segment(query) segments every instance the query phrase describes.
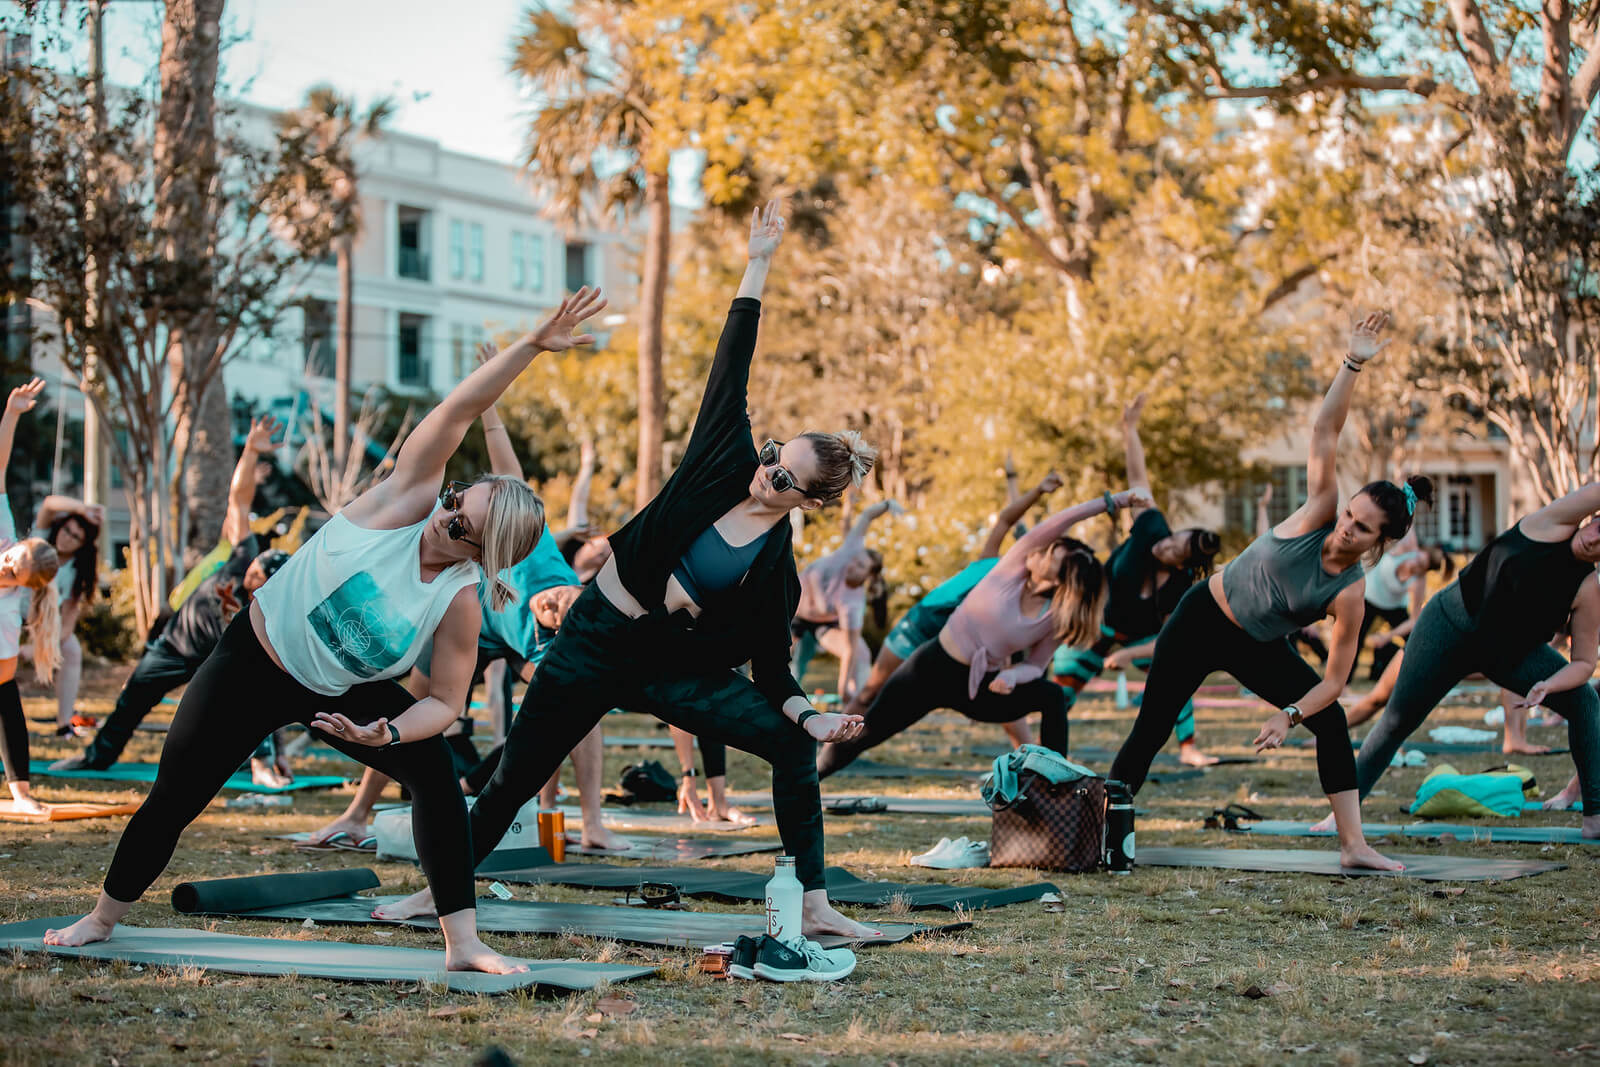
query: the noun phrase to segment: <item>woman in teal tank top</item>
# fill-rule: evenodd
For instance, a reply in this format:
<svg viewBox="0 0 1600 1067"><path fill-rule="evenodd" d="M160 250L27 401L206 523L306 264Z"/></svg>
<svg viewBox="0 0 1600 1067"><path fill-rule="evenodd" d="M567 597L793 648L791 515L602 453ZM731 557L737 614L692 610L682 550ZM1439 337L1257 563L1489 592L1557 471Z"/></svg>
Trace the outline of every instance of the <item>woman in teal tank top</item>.
<svg viewBox="0 0 1600 1067"><path fill-rule="evenodd" d="M1282 708L1268 719L1253 742L1258 752L1279 747L1293 727L1303 723L1317 738L1318 779L1333 808L1339 832L1341 861L1344 866L1394 870L1402 868L1366 844L1361 827L1354 758L1339 696L1357 651L1357 636L1364 609L1363 555L1375 554L1409 530L1417 501L1432 501L1431 482L1418 477L1402 488L1386 481L1370 483L1340 507L1335 471L1337 445L1360 369L1389 343L1380 339L1389 317L1382 312L1369 315L1353 328L1348 352L1315 418L1307 464L1308 498L1303 506L1257 540L1219 574L1189 589L1158 637L1139 713L1110 773L1137 792L1154 757L1169 737L1182 707L1212 671L1225 670L1258 695ZM1332 649L1322 677L1289 647L1287 635L1328 614L1334 618Z"/></svg>

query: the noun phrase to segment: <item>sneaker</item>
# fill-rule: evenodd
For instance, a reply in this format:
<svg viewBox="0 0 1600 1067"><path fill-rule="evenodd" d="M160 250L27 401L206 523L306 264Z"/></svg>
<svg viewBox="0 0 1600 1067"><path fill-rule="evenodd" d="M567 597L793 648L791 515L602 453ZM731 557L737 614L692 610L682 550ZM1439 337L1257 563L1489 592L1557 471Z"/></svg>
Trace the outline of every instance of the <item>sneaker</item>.
<svg viewBox="0 0 1600 1067"><path fill-rule="evenodd" d="M808 981L825 982L837 981L849 975L857 965L854 953L848 949L825 950L818 944L799 935L785 943L769 936L763 937L757 950L752 971L757 977L776 982Z"/></svg>
<svg viewBox="0 0 1600 1067"><path fill-rule="evenodd" d="M752 968L755 960L758 944L767 938L765 934L758 938L740 935L735 942L728 964L728 973L734 978L746 980L754 980L756 975Z"/></svg>
<svg viewBox="0 0 1600 1067"><path fill-rule="evenodd" d="M71 718L69 724L72 731L80 737L87 737L93 734L98 728L98 720L91 716L75 713Z"/></svg>
<svg viewBox="0 0 1600 1067"><path fill-rule="evenodd" d="M910 864L917 866L930 866L932 861L937 859L950 850L954 843L950 838L941 838L937 844L926 852L912 857ZM963 844L968 840L964 837L959 839Z"/></svg>
<svg viewBox="0 0 1600 1067"><path fill-rule="evenodd" d="M990 864L989 842L971 842L964 838L960 838L941 854L925 860L917 865L931 868L948 870L986 867Z"/></svg>

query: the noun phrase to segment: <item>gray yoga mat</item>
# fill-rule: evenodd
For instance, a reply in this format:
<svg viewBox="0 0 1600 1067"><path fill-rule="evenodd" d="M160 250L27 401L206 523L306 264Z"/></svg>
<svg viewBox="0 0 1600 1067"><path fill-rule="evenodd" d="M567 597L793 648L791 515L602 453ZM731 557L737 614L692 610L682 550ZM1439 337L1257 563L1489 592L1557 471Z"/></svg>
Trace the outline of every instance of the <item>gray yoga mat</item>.
<svg viewBox="0 0 1600 1067"><path fill-rule="evenodd" d="M16 949L99 960L115 960L171 968L197 967L203 970L248 975L289 975L361 982L437 982L456 992L495 994L530 988L569 991L588 991L603 982L620 982L655 974L655 968L579 962L516 961L529 965L529 972L505 975L445 971L442 950L241 936L190 929L168 929L119 926L110 940L73 948L45 946L41 940L45 930L70 925L77 916L32 919L0 926L0 949Z"/></svg>
<svg viewBox="0 0 1600 1067"><path fill-rule="evenodd" d="M585 888L628 889L649 881L675 885L686 895L746 901L764 900L767 874L688 867L619 867L603 864L537 864L528 861L543 858L543 850L527 850L526 858L516 851L492 854L476 871L478 879L495 879L522 884L555 884ZM883 907L902 897L912 909L940 908L953 911L956 907L978 910L1037 900L1045 891L1060 892L1056 886L1045 882L1009 889L990 889L931 883L903 884L864 881L842 868L828 868L824 874L831 902Z"/></svg>
<svg viewBox="0 0 1600 1067"><path fill-rule="evenodd" d="M1477 825L1428 822L1408 824L1364 824L1363 831L1369 837L1389 835L1428 840L1438 840L1447 834L1463 842L1574 844L1600 846L1600 840L1581 838L1581 828L1568 826ZM1257 835L1331 838L1336 836L1336 831L1311 832L1312 823L1283 820L1264 820L1259 822L1240 822L1241 829L1235 832Z"/></svg>
<svg viewBox="0 0 1600 1067"><path fill-rule="evenodd" d="M945 767L938 768L907 766L880 763L869 759L860 758L833 773L838 776L851 776L899 779L918 777L950 777L977 780L989 772L989 768L972 769Z"/></svg>
<svg viewBox="0 0 1600 1067"><path fill-rule="evenodd" d="M887 806L883 814L901 814L969 816L989 817L991 811L980 798L924 797L909 797L875 794L852 793L848 794L824 794L821 799L824 811L837 804L864 798L882 800ZM736 807L755 809L770 809L773 803L771 793L740 793L729 795L729 802Z"/></svg>
<svg viewBox="0 0 1600 1067"><path fill-rule="evenodd" d="M729 824L714 825L695 821L689 816L663 810L648 810L635 806L606 806L603 811L603 819L608 829L616 831L639 831L696 835L706 833L724 834L735 833L768 823L756 823L749 826ZM560 810L564 813L567 832L573 832L582 826L582 813L580 808L562 804Z"/></svg>
<svg viewBox="0 0 1600 1067"><path fill-rule="evenodd" d="M478 930L485 932L548 935L572 934L668 948L696 948L766 932L763 913L720 913L603 905L505 900L488 897L476 901ZM241 886L253 879L231 879L226 889L213 889L217 883L192 883L176 888L172 906L182 913L253 919L359 925L400 925L423 929L438 929L437 919L385 920L372 918L372 908L402 900L400 896L357 896L352 893L312 896L320 886L316 872L268 877L276 879L307 879L304 886L278 881L270 889ZM923 933L949 933L970 928L970 922L941 926L906 923L874 923L884 936L860 941L828 934L817 939L826 947L897 944ZM274 895L282 898L273 904L259 902ZM377 880L369 869L361 872L369 876L374 885Z"/></svg>
<svg viewBox="0 0 1600 1067"><path fill-rule="evenodd" d="M1395 872L1340 867L1337 850L1247 849L1191 847L1150 847L1137 850L1136 861L1139 865L1267 872L1298 873L1353 877L1358 876L1402 877L1430 881L1489 881L1514 879L1564 869L1564 864L1512 859L1390 854L1390 858L1405 864L1407 870Z"/></svg>
<svg viewBox="0 0 1600 1067"><path fill-rule="evenodd" d="M565 852L572 854L665 862L690 862L704 859L729 857L780 851L782 843L775 839L762 839L721 835L702 837L685 835L672 837L643 837L627 836L632 846L627 850L588 849L568 844Z"/></svg>

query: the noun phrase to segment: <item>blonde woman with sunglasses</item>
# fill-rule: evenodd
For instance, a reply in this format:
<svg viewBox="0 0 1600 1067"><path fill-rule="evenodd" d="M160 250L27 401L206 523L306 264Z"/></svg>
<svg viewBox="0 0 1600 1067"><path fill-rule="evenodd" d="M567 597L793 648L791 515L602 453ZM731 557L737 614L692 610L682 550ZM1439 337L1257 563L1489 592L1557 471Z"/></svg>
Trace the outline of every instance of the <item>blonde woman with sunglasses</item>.
<svg viewBox="0 0 1600 1067"><path fill-rule="evenodd" d="M586 288L564 301L545 323L468 376L425 417L401 448L391 475L345 507L257 591L248 612L240 612L190 683L173 720L154 787L120 841L94 911L65 929L46 932L47 944L71 946L115 937L115 925L164 870L185 827L205 808L231 774L272 731L299 721L315 728L338 750L406 784L413 797L415 832L423 869L438 893L448 969L504 973L519 969L478 939L466 808L442 731L461 714L470 686L481 616L476 586L486 571L495 585L489 600L497 610L511 601L513 593L497 576L530 552L545 528L542 501L520 480L497 475L441 488L445 464L472 425L541 351L562 351L594 340L571 331L606 306L599 293ZM416 700L398 683L431 640L434 672L429 696Z"/></svg>
<svg viewBox="0 0 1600 1067"><path fill-rule="evenodd" d="M609 538L614 554L573 606L536 672L506 739L500 765L471 812L473 855L488 856L528 800L568 753L612 706L650 713L705 740L725 743L766 760L772 767L775 821L804 889L804 932L869 938L877 932L847 918L830 906L825 888L820 793L814 764L816 743L853 738L861 717L817 711L789 672L789 628L801 590L792 552L791 509L813 511L861 482L876 455L852 433L805 433L757 450L746 409L749 370L757 339L761 291L785 226L777 201L754 213L749 240L749 261L716 351L699 412L681 463L653 501ZM434 904L426 890L404 903L407 914L427 914ZM736 671L749 661L753 680Z"/></svg>

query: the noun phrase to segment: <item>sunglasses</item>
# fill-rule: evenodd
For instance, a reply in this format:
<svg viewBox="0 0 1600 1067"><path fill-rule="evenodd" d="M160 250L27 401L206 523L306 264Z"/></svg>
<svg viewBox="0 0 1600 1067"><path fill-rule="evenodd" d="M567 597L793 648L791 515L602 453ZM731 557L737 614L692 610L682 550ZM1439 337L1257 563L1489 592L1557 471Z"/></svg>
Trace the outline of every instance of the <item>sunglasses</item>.
<svg viewBox="0 0 1600 1067"><path fill-rule="evenodd" d="M451 481L440 495L441 505L449 512L458 513L460 508L465 491L472 487L469 482ZM447 524L447 535L454 541L460 541L474 548L482 549L481 544L467 537L466 527L459 514L454 514Z"/></svg>
<svg viewBox="0 0 1600 1067"><path fill-rule="evenodd" d="M785 467L779 464L782 443L769 438L762 446L757 456L762 467L772 468L771 483L776 492L786 492L792 489L811 495L799 482L797 478Z"/></svg>

